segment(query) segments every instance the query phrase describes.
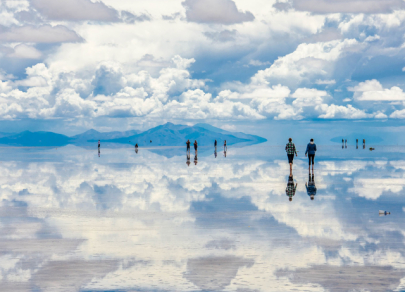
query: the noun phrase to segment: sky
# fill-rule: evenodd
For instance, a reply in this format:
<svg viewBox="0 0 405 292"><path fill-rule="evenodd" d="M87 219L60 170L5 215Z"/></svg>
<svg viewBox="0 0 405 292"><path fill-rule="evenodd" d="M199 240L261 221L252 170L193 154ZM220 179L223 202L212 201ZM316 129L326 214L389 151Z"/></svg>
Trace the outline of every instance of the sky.
<svg viewBox="0 0 405 292"><path fill-rule="evenodd" d="M108 0L100 1L78 0L0 0L0 130L5 132L24 130L52 130L62 133L71 134L92 128L102 131L137 129L145 129L167 122L186 124L204 122L230 129L236 125L251 125L283 121L297 122L318 121L360 121L378 123L402 124L405 117L405 49L405 1L401 0L234 0Z"/></svg>

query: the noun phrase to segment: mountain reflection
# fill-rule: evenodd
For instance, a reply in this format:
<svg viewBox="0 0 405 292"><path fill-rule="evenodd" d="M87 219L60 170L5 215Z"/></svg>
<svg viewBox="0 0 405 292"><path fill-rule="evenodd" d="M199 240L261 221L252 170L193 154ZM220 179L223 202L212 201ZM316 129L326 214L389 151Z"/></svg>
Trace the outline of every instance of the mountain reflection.
<svg viewBox="0 0 405 292"><path fill-rule="evenodd" d="M404 289L402 279L405 275L404 247L405 221L402 208L405 204L402 194L405 183L405 156L389 150L380 153L381 158L363 156L359 159L331 159L342 153L340 145L328 155L317 154L316 174L308 174L306 159L294 159L294 176L289 176L289 166L283 153L271 156L265 147L233 149L229 157L212 155L212 148L198 159L195 152L193 166L185 167L184 156L164 157L143 148L135 156L132 149L105 149L100 157L89 151L72 146L40 152L36 150L1 150L0 261L0 291L151 291L206 291L235 290L269 291L322 289L333 291L371 290L380 291ZM378 217L379 210L391 211L391 216ZM187 152L186 161L188 166L193 157Z"/></svg>

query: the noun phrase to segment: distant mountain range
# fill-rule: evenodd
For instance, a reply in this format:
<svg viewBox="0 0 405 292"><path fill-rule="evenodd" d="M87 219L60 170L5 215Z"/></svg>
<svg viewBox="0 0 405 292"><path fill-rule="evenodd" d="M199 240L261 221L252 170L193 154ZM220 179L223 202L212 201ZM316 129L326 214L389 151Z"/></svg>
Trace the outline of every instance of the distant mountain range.
<svg viewBox="0 0 405 292"><path fill-rule="evenodd" d="M258 136L245 134L238 132L231 132L205 124L200 123L193 126L177 125L171 123L167 123L143 132L135 130L120 132L101 132L91 129L81 134L70 137L64 135L51 132L34 132L26 131L19 133L0 133L0 144L4 145L32 147L37 146L50 147L64 146L70 144L82 146L88 146L95 145L99 139L102 145L121 144L128 144L133 145L137 144L141 147L149 146L184 146L188 138L193 144L196 139L199 146L213 145L215 139L220 147L226 139L228 145L240 143L247 144L254 144L266 142L266 139Z"/></svg>

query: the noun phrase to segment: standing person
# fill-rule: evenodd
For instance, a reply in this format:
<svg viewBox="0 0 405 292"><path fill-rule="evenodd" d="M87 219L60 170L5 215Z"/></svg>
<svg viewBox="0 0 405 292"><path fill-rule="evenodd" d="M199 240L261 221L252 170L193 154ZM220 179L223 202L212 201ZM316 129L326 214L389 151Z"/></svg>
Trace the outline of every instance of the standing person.
<svg viewBox="0 0 405 292"><path fill-rule="evenodd" d="M227 149L226 139L225 141L224 139L224 151L228 150Z"/></svg>
<svg viewBox="0 0 405 292"><path fill-rule="evenodd" d="M214 145L216 148L217 146L217 140L215 140Z"/></svg>
<svg viewBox="0 0 405 292"><path fill-rule="evenodd" d="M100 140L98 140L98 148L100 148Z"/></svg>
<svg viewBox="0 0 405 292"><path fill-rule="evenodd" d="M286 145L285 149L287 153L289 163L290 167L290 176L292 176L292 167L294 156L294 152L297 157L297 153L296 148L294 143L292 143L292 138L289 138L289 142Z"/></svg>
<svg viewBox="0 0 405 292"><path fill-rule="evenodd" d="M138 151L138 145L136 142L135 147L135 152L137 155Z"/></svg>
<svg viewBox="0 0 405 292"><path fill-rule="evenodd" d="M187 146L187 150L189 153L190 149L190 140L187 140L186 144Z"/></svg>
<svg viewBox="0 0 405 292"><path fill-rule="evenodd" d="M305 153L306 158L308 154L309 162L309 172L312 163L312 172L314 169L314 163L315 153L317 150L316 144L314 143L314 139L310 139L310 143L307 144L306 152Z"/></svg>
<svg viewBox="0 0 405 292"><path fill-rule="evenodd" d="M198 144L196 140L195 140L194 144L194 148L197 153Z"/></svg>

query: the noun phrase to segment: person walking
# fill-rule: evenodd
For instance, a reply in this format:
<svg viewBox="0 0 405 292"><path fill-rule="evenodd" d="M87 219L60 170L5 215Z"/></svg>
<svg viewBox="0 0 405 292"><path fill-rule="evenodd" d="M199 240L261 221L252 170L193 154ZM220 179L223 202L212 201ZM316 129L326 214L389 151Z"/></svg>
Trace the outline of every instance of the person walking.
<svg viewBox="0 0 405 292"><path fill-rule="evenodd" d="M308 154L309 164L309 172L312 163L312 172L314 169L314 162L315 154L317 150L316 144L314 143L314 139L310 139L310 143L307 144L306 152L305 153L306 158Z"/></svg>
<svg viewBox="0 0 405 292"><path fill-rule="evenodd" d="M286 145L285 150L286 150L289 163L290 167L290 176L292 176L292 167L294 156L294 152L297 157L297 153L296 148L294 143L292 143L292 138L289 138L289 142Z"/></svg>

